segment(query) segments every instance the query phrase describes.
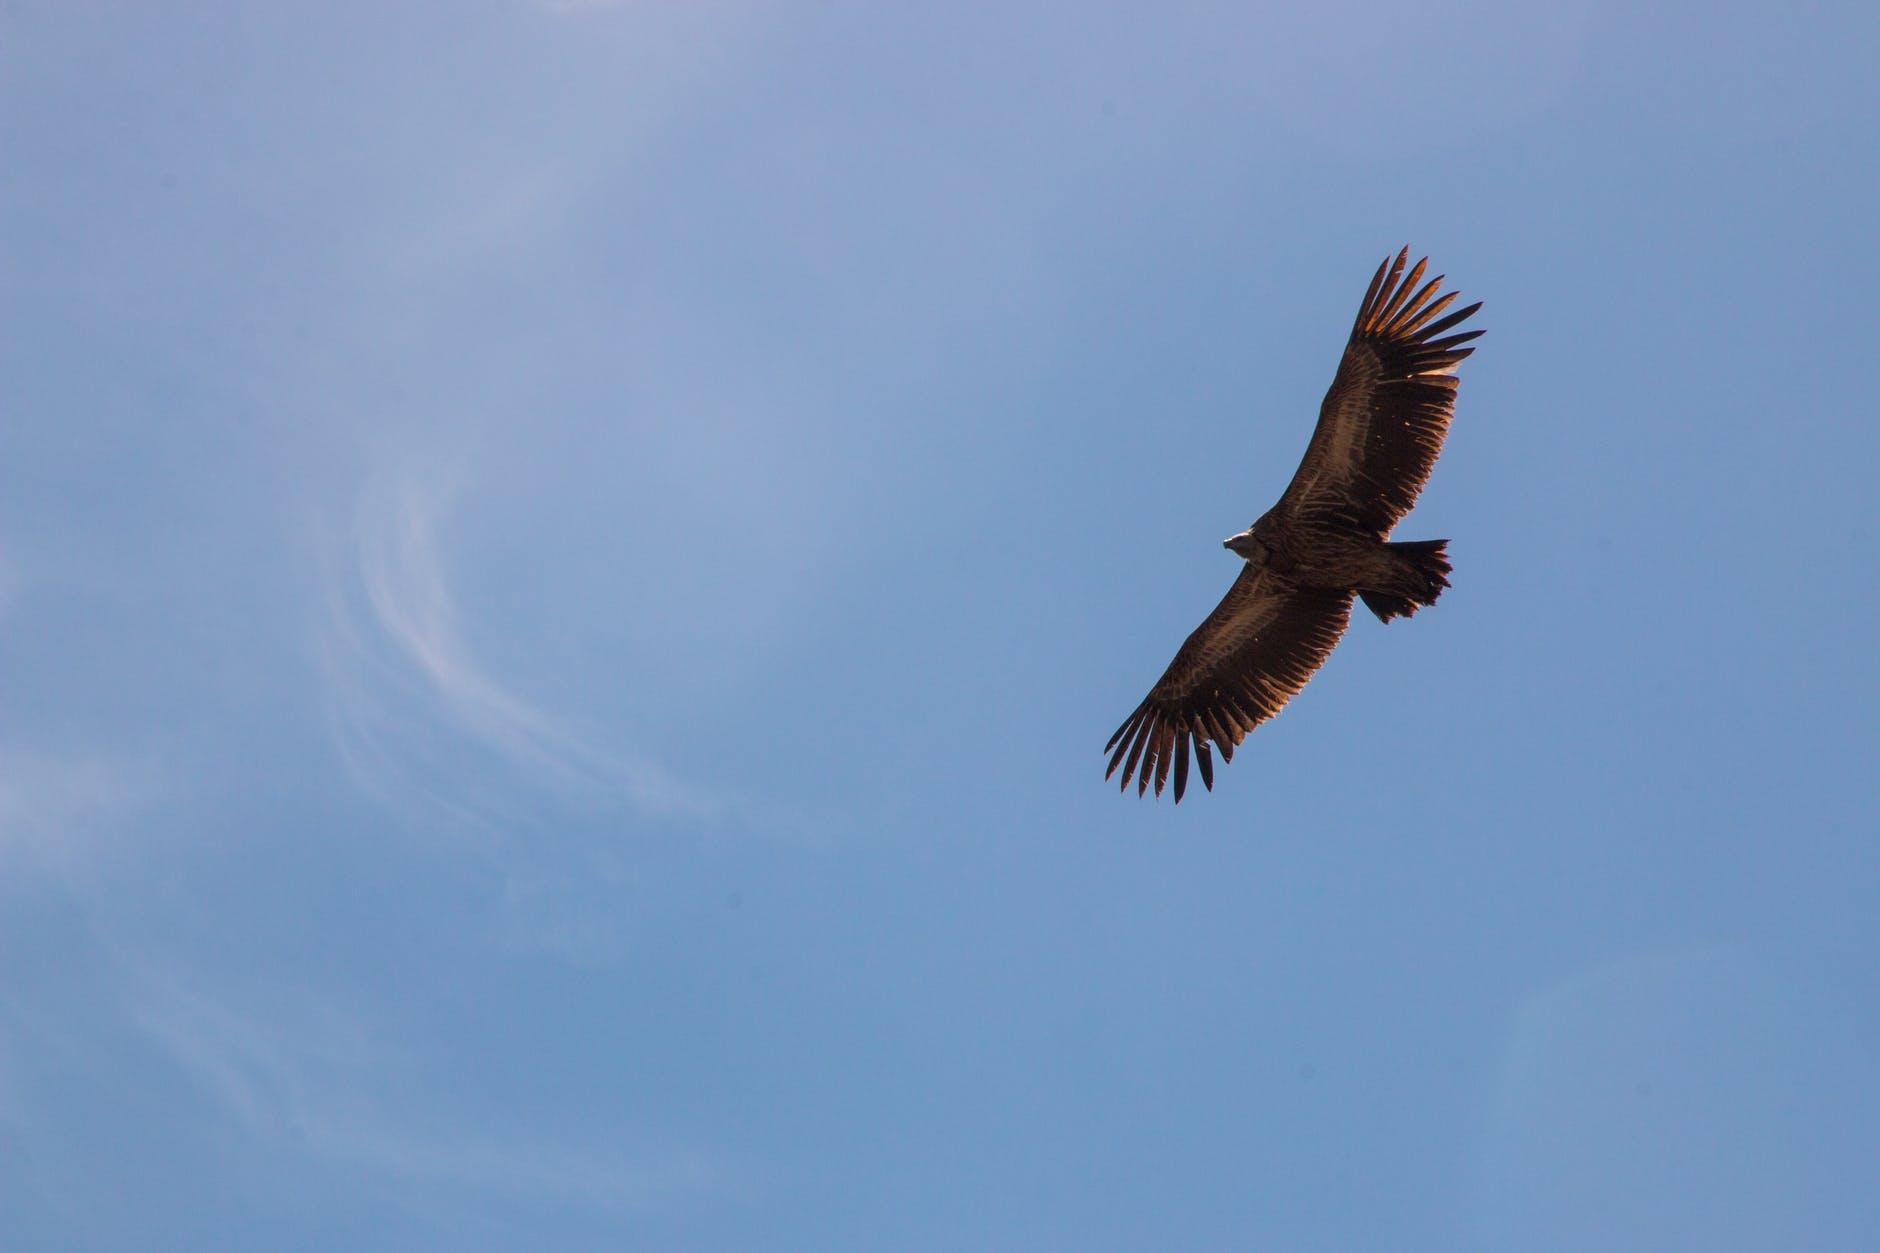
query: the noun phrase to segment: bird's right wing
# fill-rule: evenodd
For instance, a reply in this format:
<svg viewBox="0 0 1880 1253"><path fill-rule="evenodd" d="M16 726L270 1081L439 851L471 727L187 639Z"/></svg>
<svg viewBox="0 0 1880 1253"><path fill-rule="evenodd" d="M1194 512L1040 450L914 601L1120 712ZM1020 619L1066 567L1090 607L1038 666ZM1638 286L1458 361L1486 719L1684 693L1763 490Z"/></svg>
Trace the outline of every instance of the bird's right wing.
<svg viewBox="0 0 1880 1253"><path fill-rule="evenodd" d="M1122 788L1136 777L1140 796L1152 781L1159 796L1173 767L1176 802L1185 792L1191 743L1205 786L1212 788L1211 742L1219 748L1225 761L1250 730L1279 711L1325 661L1347 626L1352 593L1298 587L1268 570L1247 566L1210 616L1190 635L1158 683L1104 747L1111 755L1106 780L1122 765Z"/></svg>

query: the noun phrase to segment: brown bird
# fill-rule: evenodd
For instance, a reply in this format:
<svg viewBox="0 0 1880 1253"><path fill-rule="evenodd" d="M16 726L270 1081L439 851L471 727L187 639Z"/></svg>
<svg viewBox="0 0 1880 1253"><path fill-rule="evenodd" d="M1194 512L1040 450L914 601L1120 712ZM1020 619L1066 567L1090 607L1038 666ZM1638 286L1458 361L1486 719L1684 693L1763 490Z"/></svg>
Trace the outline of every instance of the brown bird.
<svg viewBox="0 0 1880 1253"><path fill-rule="evenodd" d="M1440 317L1456 294L1436 295L1443 275L1419 287L1428 258L1404 272L1408 248L1381 264L1372 278L1302 462L1278 504L1223 545L1245 559L1243 569L1223 600L1186 641L1160 680L1108 742L1108 779L1121 765L1124 790L1135 776L1140 796L1152 782L1159 796L1172 771L1177 803L1186 789L1191 746L1205 786L1213 788L1212 744L1226 760L1252 729L1278 712L1324 662L1346 628L1354 594L1384 623L1433 603L1448 584L1447 540L1389 542L1390 529L1412 508L1438 457L1451 418L1458 384L1454 372L1482 330L1444 335L1482 307L1477 303Z"/></svg>

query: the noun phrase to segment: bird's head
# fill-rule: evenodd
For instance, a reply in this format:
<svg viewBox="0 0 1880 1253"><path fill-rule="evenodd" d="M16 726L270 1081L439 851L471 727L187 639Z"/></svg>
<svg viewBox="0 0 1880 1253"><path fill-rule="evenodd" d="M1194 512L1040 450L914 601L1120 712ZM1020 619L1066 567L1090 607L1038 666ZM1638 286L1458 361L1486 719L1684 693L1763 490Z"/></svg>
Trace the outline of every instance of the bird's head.
<svg viewBox="0 0 1880 1253"><path fill-rule="evenodd" d="M1251 564L1258 565L1264 564L1268 555L1268 548L1254 535L1253 528L1232 536L1223 541L1223 546L1239 555Z"/></svg>

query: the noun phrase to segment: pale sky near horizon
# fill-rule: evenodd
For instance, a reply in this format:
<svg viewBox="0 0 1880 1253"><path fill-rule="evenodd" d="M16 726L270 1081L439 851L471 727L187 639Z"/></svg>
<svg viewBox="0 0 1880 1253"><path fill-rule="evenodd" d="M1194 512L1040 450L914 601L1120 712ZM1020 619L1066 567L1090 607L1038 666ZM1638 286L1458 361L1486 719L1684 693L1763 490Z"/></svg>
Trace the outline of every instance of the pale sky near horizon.
<svg viewBox="0 0 1880 1253"><path fill-rule="evenodd" d="M11 1249L1551 1249L1860 1250L1880 1215L1880 890L1874 488L1880 18L1859 4L1296 6L480 3L18 3L0 15L0 293L0 1246ZM1100 747L1235 575L1219 541L1266 509L1291 475L1372 267L1406 241L1483 309L1448 448L1400 538L1450 537L1455 585L1432 611L1384 627L1362 612L1324 672L1179 807L1115 793Z"/></svg>

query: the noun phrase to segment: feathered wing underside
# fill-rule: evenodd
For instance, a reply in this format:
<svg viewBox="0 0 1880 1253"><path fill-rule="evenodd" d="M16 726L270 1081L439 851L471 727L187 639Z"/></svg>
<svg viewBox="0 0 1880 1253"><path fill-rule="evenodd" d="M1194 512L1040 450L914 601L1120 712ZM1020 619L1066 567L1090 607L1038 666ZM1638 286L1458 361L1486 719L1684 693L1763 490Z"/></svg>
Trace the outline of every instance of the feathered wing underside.
<svg viewBox="0 0 1880 1253"><path fill-rule="evenodd" d="M1413 506L1437 459L1453 412L1457 381L1452 371L1474 349L1462 346L1483 333L1479 330L1445 334L1481 308L1479 303L1445 314L1457 293L1437 294L1443 275L1422 283L1427 258L1404 272L1407 249L1381 264L1368 289L1304 458L1278 507L1286 516L1336 519L1383 538Z"/></svg>
<svg viewBox="0 0 1880 1253"><path fill-rule="evenodd" d="M1111 754L1106 779L1121 767L1124 790L1135 777L1140 795L1152 784L1158 796L1173 773L1175 801L1179 802L1186 789L1191 749L1205 787L1212 788L1213 767L1210 745L1219 749L1224 761L1252 729L1275 714L1302 688L1334 648L1348 623L1352 593L1296 587L1267 571L1246 567L1220 604L1188 638L1160 680L1104 747Z"/></svg>

